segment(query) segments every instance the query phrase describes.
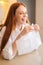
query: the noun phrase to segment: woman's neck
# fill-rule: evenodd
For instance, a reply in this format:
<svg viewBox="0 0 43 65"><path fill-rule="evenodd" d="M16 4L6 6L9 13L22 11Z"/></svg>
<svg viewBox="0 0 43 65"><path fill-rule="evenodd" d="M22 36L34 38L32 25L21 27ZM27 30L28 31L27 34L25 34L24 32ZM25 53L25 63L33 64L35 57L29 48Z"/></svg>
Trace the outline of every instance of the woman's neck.
<svg viewBox="0 0 43 65"><path fill-rule="evenodd" d="M16 28L21 29L22 28L22 24L20 23L16 23Z"/></svg>

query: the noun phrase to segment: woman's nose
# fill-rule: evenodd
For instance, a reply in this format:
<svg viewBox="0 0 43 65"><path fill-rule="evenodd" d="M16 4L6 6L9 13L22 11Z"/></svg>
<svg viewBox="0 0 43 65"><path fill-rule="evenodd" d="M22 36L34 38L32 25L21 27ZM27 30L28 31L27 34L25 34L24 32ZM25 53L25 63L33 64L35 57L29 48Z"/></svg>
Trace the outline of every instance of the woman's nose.
<svg viewBox="0 0 43 65"><path fill-rule="evenodd" d="M28 17L28 15L26 14L24 14L24 17Z"/></svg>

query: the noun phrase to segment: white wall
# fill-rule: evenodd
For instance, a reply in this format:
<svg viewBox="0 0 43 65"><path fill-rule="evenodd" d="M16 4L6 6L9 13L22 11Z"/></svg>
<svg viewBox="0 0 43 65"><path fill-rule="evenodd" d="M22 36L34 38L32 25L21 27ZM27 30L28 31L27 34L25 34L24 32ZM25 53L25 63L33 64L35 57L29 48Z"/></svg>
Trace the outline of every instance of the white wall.
<svg viewBox="0 0 43 65"><path fill-rule="evenodd" d="M39 24L40 28L40 34L43 42L43 0L36 0L36 22Z"/></svg>

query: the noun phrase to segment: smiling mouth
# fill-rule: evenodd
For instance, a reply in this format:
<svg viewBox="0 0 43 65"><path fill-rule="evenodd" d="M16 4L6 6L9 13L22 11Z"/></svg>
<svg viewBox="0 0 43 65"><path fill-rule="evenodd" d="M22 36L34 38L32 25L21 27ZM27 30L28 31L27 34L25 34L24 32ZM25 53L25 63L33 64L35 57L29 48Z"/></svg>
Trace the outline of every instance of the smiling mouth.
<svg viewBox="0 0 43 65"><path fill-rule="evenodd" d="M25 21L25 19L22 19L22 21Z"/></svg>

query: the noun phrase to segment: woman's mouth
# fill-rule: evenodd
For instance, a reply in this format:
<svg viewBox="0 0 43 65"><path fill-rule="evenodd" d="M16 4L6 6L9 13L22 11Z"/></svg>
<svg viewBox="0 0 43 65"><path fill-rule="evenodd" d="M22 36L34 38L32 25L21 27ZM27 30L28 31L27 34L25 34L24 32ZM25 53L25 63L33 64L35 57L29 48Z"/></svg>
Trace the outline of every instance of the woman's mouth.
<svg viewBox="0 0 43 65"><path fill-rule="evenodd" d="M22 19L23 22L27 21L25 20L27 19Z"/></svg>

